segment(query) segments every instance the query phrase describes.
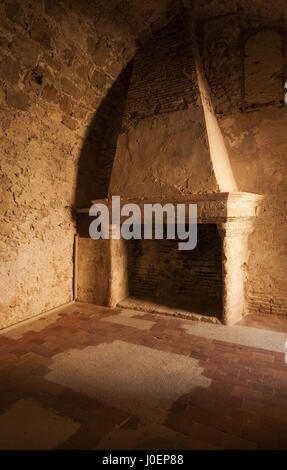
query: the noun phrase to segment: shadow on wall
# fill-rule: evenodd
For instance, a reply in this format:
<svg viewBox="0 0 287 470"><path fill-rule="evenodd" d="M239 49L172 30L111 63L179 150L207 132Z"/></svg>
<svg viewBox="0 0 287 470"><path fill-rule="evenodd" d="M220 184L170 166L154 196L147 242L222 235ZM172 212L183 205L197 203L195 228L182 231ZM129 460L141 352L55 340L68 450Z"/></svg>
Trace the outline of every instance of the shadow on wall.
<svg viewBox="0 0 287 470"><path fill-rule="evenodd" d="M79 159L77 179L74 206L75 210L82 207L90 207L91 199L99 199L107 197L109 184L112 170L118 136L121 130L122 118L124 112L132 66L131 60L120 74L101 103L94 116L90 125Z"/></svg>

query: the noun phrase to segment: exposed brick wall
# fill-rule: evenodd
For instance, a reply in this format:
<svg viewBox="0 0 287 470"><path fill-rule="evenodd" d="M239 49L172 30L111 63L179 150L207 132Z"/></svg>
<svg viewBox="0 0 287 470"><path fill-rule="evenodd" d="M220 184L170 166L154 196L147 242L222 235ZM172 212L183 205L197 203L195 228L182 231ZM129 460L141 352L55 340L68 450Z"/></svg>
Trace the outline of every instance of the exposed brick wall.
<svg viewBox="0 0 287 470"><path fill-rule="evenodd" d="M137 52L133 60L133 69L124 119L124 123L127 127L130 121L150 117L158 114L185 109L190 105L196 106L198 95L198 90L194 85L196 82L196 74L194 64L190 34L190 27L185 16L179 15L141 48Z"/></svg>
<svg viewBox="0 0 287 470"><path fill-rule="evenodd" d="M287 296L282 297L272 294L271 295L265 292L250 292L248 300L248 308L250 313L276 314L277 315L286 315Z"/></svg>
<svg viewBox="0 0 287 470"><path fill-rule="evenodd" d="M221 315L222 283L221 242L216 225L208 224L198 225L198 240L197 247L191 251L178 251L178 240L130 240L129 245L129 291L131 296L160 302L167 306L181 308L192 309L196 312Z"/></svg>

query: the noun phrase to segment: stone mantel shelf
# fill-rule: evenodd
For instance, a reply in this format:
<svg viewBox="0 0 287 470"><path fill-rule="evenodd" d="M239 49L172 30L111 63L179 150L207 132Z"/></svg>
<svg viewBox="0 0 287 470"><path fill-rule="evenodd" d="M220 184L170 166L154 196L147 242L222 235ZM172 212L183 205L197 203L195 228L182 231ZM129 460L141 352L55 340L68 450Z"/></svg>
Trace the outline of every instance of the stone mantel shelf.
<svg viewBox="0 0 287 470"><path fill-rule="evenodd" d="M188 204L197 204L198 223L220 223L236 221L239 222L238 218L242 221L258 216L260 211L260 206L264 196L253 193L241 192L218 192L219 193L192 194L181 197L171 198L162 197L144 198L121 198L121 207L125 204L133 203L139 205L143 214L143 205L159 203L163 205L167 203L180 204L186 204L186 212L188 216ZM104 204L111 208L112 201L111 198L92 200L90 204ZM89 212L89 208L84 208L77 211L80 214Z"/></svg>

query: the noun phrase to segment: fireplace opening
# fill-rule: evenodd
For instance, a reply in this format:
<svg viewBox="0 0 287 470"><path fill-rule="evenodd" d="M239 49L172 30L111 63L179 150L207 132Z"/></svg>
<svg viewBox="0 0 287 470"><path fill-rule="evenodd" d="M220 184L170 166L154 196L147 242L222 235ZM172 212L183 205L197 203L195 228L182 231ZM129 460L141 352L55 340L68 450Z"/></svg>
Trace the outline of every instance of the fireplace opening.
<svg viewBox="0 0 287 470"><path fill-rule="evenodd" d="M122 302L121 305L132 308L150 311L172 313L173 309L176 313L185 315L194 314L199 314L220 319L222 312L222 266L221 241L216 224L199 224L198 229L198 237L196 249L183 251L178 249L178 239L172 240L163 239L159 240L129 240L128 245L128 270L129 298Z"/></svg>

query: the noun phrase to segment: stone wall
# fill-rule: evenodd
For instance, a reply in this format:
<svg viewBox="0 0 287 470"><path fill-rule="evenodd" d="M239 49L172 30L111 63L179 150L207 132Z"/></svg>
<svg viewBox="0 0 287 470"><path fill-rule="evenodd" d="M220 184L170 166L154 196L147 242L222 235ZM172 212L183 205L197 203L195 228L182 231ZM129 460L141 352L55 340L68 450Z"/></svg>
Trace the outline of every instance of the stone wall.
<svg viewBox="0 0 287 470"><path fill-rule="evenodd" d="M287 196L286 141L287 107L284 101L284 86L287 76L286 64L287 42L286 20L256 15L248 15L241 12L241 14L202 22L201 27L202 50L207 78L210 84L213 98L221 128L224 134L230 157L234 174L239 190L258 193L266 196L260 217L256 220L255 229L249 240L250 255L249 260L249 311L254 312L287 314L287 255L286 206Z"/></svg>
<svg viewBox="0 0 287 470"><path fill-rule="evenodd" d="M122 98L119 85L113 86L133 55L138 41L147 39L158 21L167 21L170 1L160 1L151 11L149 5L135 7L134 2L121 2L113 0L106 2L88 0L84 2L73 0L58 1L50 0L0 1L0 136L1 167L0 208L1 225L0 244L0 303L0 328L22 320L70 301L73 295L73 250L75 227L73 208L89 203L95 186L98 191L93 197L105 191L106 183L100 179L101 185L92 186L90 166L102 173L113 152L115 135L111 136L105 131L119 121L119 115L112 110L121 108Z"/></svg>
<svg viewBox="0 0 287 470"><path fill-rule="evenodd" d="M0 328L9 325L70 301L73 295L73 249L75 226L73 208L88 204L90 199L106 195L122 118L127 84L130 78L129 62L139 48L173 19L178 9L191 7L195 2L188 0L130 1L70 0L61 1L45 0L3 0L0 4L0 164L1 168L0 205L1 228L0 239ZM263 0L252 2L210 1L196 1L195 14L198 20L202 55L215 106L231 157L232 167L240 190L268 194L262 216L258 221L250 245L250 308L266 312L286 313L286 174L285 151L286 106L283 102L286 76L286 0L279 1L274 5ZM185 180L183 175L188 165L186 149L190 144L194 151L196 168L200 170L208 153L201 112L197 107L196 93L189 84L193 72L189 57L188 75L177 75L184 100L167 98L159 110L156 100L151 116L138 120L138 132L147 136L159 117L165 125L161 126L172 153L176 151L167 130L170 121L178 119L186 106L194 106L178 137L185 147L174 158L170 193L174 195L193 191L190 181L194 181L194 174L188 171ZM151 179L155 192L165 193L167 165L159 161L146 176L142 188ZM197 192L207 187L217 190L207 164ZM134 189L139 182L135 172L129 186ZM127 131L119 135L129 149ZM132 154L138 144L135 131ZM143 172L151 163L142 160ZM145 138L143 145L152 139ZM166 155L164 145L160 150Z"/></svg>
<svg viewBox="0 0 287 470"><path fill-rule="evenodd" d="M186 15L180 13L175 19L157 33L138 50L133 60L133 70L123 122L124 127L129 127L130 122L155 116L165 113L187 109L189 105L195 106L198 104L199 94L197 89L191 85L196 82L196 72L194 63L189 23Z"/></svg>
<svg viewBox="0 0 287 470"><path fill-rule="evenodd" d="M0 248L1 252L0 283L1 296L0 328L70 301L73 294L73 243L75 228L72 211L75 194L77 162L90 121L105 92L127 60L121 52L125 45L99 36L92 19L70 9L65 9L59 2L35 0L31 2L1 2L0 46L1 50L0 66L1 100L0 116L1 122L1 233Z"/></svg>

